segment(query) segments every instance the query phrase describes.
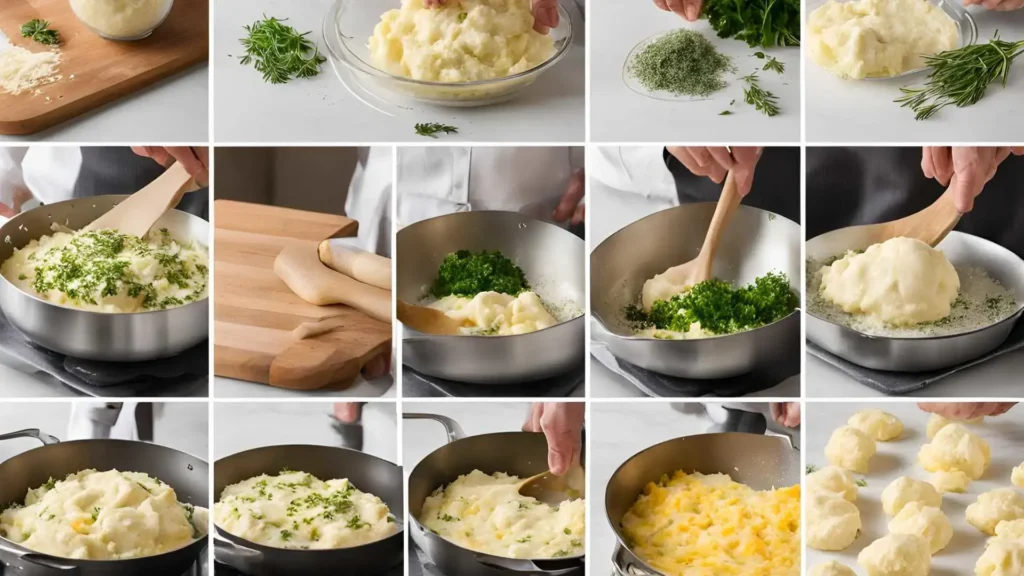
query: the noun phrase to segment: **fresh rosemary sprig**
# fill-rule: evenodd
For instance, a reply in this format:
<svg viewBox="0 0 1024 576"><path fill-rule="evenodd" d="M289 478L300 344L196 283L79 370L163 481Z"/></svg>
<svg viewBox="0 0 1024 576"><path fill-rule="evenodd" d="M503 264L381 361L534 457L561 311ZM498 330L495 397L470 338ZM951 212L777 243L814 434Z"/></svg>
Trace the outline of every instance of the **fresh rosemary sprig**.
<svg viewBox="0 0 1024 576"><path fill-rule="evenodd" d="M34 19L21 26L20 30L23 37L31 38L35 41L45 45L56 45L60 43L60 36L58 31L49 28L49 21L38 19Z"/></svg>
<svg viewBox="0 0 1024 576"><path fill-rule="evenodd" d="M770 117L779 114L778 99L774 94L760 87L757 72L742 78L746 85L744 88L745 103L752 105L759 111Z"/></svg>
<svg viewBox="0 0 1024 576"><path fill-rule="evenodd" d="M249 37L240 40L247 53L239 58L242 65L253 63L255 69L261 72L264 80L273 84L282 84L296 78L313 78L321 72L321 66L327 59L319 53L318 47L306 37L310 32L300 34L292 27L285 24L286 19L267 18L264 14L264 19L244 27Z"/></svg>
<svg viewBox="0 0 1024 576"><path fill-rule="evenodd" d="M766 63L763 68L763 70L768 71L773 71L779 74L783 74L785 70L785 67L783 63L774 57L770 57Z"/></svg>
<svg viewBox="0 0 1024 576"><path fill-rule="evenodd" d="M417 135L438 139L437 134L442 133L449 134L458 133L458 128L453 126L437 123L417 123L415 126L415 130Z"/></svg>
<svg viewBox="0 0 1024 576"><path fill-rule="evenodd" d="M997 33L988 44L976 44L926 57L925 62L931 69L923 88L902 87L901 91L904 95L894 101L915 112L915 120L925 120L935 115L938 111L947 106L966 107L974 104L984 97L989 86L1000 78L1002 86L1006 86L1009 71L1014 59L1024 53L1024 41L1011 42L1000 40Z"/></svg>

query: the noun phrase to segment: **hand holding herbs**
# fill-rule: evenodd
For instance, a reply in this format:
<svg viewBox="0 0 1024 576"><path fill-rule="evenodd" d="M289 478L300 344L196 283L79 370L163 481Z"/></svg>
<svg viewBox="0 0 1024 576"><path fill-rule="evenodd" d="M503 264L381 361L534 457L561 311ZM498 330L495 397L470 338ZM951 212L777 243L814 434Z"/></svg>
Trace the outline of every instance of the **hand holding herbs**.
<svg viewBox="0 0 1024 576"><path fill-rule="evenodd" d="M326 58L320 54L317 46L306 37L312 32L299 33L292 27L285 24L286 19L268 18L264 15L264 19L244 27L248 36L240 41L247 51L244 56L239 57L242 65L253 64L256 70L263 74L263 79L272 84L283 84L297 78L311 78L318 75Z"/></svg>
<svg viewBox="0 0 1024 576"><path fill-rule="evenodd" d="M21 26L20 30L23 37L28 38L45 45L54 46L60 44L60 35L57 30L49 28L50 24L47 20L34 19Z"/></svg>

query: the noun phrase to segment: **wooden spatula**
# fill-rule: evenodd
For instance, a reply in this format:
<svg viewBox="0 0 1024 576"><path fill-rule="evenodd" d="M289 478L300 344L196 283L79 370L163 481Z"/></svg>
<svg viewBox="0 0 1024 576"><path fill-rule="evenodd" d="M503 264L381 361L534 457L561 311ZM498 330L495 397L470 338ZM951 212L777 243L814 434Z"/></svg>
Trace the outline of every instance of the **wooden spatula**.
<svg viewBox="0 0 1024 576"><path fill-rule="evenodd" d="M711 274L714 257L721 235L742 199L737 189L733 172L729 171L723 189L700 252L695 259L680 265L670 268L663 273L646 282L643 292L643 304L645 310L649 310L653 302L648 295L648 287L654 282L659 280L666 281L681 288L690 287L711 278Z"/></svg>
<svg viewBox="0 0 1024 576"><path fill-rule="evenodd" d="M586 486L584 469L577 464L570 467L566 474L558 476L548 471L536 475L521 481L517 486L517 491L522 495L532 497L539 501L553 506L572 499L585 498Z"/></svg>
<svg viewBox="0 0 1024 576"><path fill-rule="evenodd" d="M410 304L398 298L396 313L399 321L413 329L427 334L442 335L459 335L462 323L449 317L441 311L431 308Z"/></svg>
<svg viewBox="0 0 1024 576"><path fill-rule="evenodd" d="M180 163L175 163L160 176L145 187L127 198L108 212L85 227L86 231L109 229L131 236L144 237L163 214L177 206L184 194L198 189L193 179Z"/></svg>
<svg viewBox="0 0 1024 576"><path fill-rule="evenodd" d="M961 216L954 203L954 191L957 176L954 175L946 192L928 207L916 213L898 220L878 224L855 226L843 229L864 242L864 247L898 237L917 238L933 247L940 243L957 224Z"/></svg>
<svg viewBox="0 0 1024 576"><path fill-rule="evenodd" d="M315 246L307 244L294 244L284 248L275 259L274 270L276 274L296 295L312 304L321 306L337 304L348 305L382 322L391 323L391 301L390 292L362 283L329 268L321 262Z"/></svg>

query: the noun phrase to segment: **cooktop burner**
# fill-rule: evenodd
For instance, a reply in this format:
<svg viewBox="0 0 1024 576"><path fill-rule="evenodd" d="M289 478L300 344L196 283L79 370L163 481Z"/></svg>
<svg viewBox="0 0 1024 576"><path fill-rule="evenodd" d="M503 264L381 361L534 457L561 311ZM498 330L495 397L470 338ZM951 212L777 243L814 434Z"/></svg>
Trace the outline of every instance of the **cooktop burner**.
<svg viewBox="0 0 1024 576"><path fill-rule="evenodd" d="M446 380L422 374L414 370L407 365L403 365L403 394L407 397L509 397L514 398L557 397L568 397L585 381L585 369L582 364L566 374L535 382L519 384L485 385L470 384Z"/></svg>

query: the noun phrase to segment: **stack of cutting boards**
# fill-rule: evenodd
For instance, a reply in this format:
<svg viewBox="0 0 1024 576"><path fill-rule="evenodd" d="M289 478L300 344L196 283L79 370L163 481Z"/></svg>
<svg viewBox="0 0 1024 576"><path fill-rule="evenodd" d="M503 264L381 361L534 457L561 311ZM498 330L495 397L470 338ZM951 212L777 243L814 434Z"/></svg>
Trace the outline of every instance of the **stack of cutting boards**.
<svg viewBox="0 0 1024 576"><path fill-rule="evenodd" d="M347 305L318 306L310 304L296 296L274 272L274 260L285 246L303 246L316 253L319 242L327 238L356 236L358 223L346 217L226 200L215 200L214 273L214 308L215 375L263 383L278 387L304 390L345 388L353 383L363 366L371 359L391 349L391 325L371 318ZM301 324L339 317L341 326L325 334L299 340L291 332Z"/></svg>
<svg viewBox="0 0 1024 576"><path fill-rule="evenodd" d="M34 19L47 20L62 36L60 73L64 78L55 82L16 95L0 94L0 133L16 135L31 134L53 126L133 93L185 69L208 60L209 34L209 0L177 0L164 23L145 39L128 42L106 40L97 35L78 20L71 8L69 0L0 0L0 28L13 44L38 52L49 48L21 36L20 26Z"/></svg>

